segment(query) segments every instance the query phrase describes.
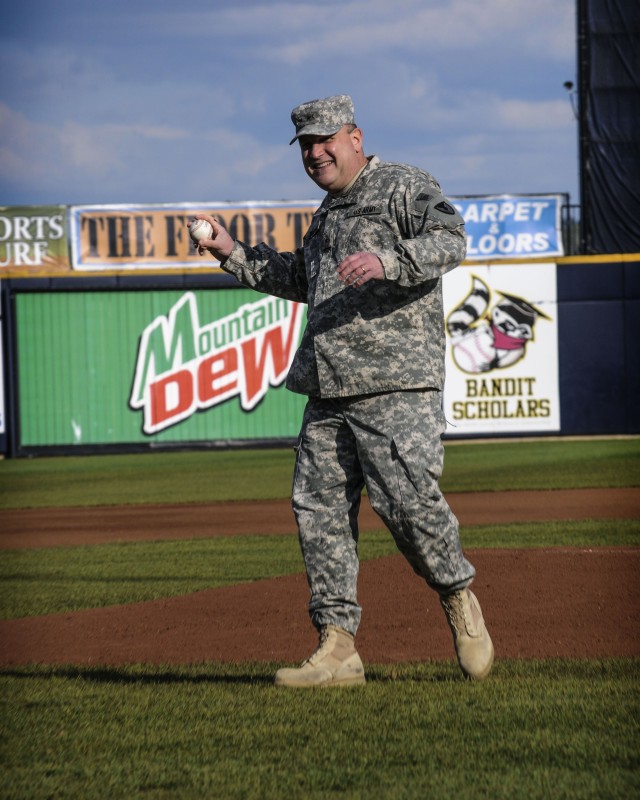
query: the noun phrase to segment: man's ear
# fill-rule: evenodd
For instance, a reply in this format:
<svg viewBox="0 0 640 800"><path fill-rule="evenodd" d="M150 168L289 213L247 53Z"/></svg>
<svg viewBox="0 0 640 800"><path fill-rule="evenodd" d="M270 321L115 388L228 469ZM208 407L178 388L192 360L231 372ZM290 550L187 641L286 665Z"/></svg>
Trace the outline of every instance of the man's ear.
<svg viewBox="0 0 640 800"><path fill-rule="evenodd" d="M361 129L356 127L352 132L351 130L350 136L354 146L354 148L358 153L362 151L363 147L363 133Z"/></svg>

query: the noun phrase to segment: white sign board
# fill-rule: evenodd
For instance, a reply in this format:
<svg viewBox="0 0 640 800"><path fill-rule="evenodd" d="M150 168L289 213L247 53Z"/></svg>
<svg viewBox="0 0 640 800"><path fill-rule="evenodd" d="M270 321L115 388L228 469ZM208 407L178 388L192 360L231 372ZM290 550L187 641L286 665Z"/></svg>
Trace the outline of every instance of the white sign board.
<svg viewBox="0 0 640 800"><path fill-rule="evenodd" d="M443 292L447 334L446 375L444 403L448 435L548 432L560 430L558 362L558 337L555 263L518 264L501 263L492 265L459 266L443 278Z"/></svg>

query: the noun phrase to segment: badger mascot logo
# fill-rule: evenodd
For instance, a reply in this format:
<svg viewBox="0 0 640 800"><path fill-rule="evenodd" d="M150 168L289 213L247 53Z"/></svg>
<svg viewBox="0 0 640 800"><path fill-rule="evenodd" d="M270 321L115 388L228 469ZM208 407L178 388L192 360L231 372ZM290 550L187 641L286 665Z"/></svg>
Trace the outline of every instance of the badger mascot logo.
<svg viewBox="0 0 640 800"><path fill-rule="evenodd" d="M544 313L522 298L500 292L501 298L490 311L490 289L479 277L473 276L471 290L464 300L447 317L447 330L451 338L451 345L454 362L463 371L470 374L477 374L512 366L525 356L527 343L534 340L534 324L538 317L549 319Z"/></svg>

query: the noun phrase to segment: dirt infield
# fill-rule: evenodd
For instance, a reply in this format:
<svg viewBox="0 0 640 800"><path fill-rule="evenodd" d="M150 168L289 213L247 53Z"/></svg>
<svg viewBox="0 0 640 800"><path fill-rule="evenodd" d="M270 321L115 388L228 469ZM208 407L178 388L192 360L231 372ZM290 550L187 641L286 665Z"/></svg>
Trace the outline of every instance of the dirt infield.
<svg viewBox="0 0 640 800"><path fill-rule="evenodd" d="M31 663L62 664L184 663L254 661L299 661L315 646L316 638L305 613L308 591L303 574L142 603L0 622L1 666ZM467 554L479 572L473 587L482 603L499 658L640 656L638 629L640 548L544 549L517 550L470 550ZM103 542L264 533L294 534L294 526L289 503L264 503L84 509L55 509L0 512L0 548L64 546ZM401 556L390 556L362 564L358 595L364 611L357 644L365 661L381 663L449 659L453 657L451 638L436 596L415 576ZM447 495L462 525L553 519L639 518L640 489ZM359 518L362 531L381 528L382 524L365 501Z"/></svg>
<svg viewBox="0 0 640 800"><path fill-rule="evenodd" d="M254 501L210 504L166 505L0 510L0 550L30 547L73 546L121 541L137 541L256 534L294 534L296 529L289 501ZM447 500L462 525L486 525L525 521L585 519L619 519L640 517L640 487L613 489L457 493L447 493ZM364 497L359 518L360 530L382 529L383 525Z"/></svg>

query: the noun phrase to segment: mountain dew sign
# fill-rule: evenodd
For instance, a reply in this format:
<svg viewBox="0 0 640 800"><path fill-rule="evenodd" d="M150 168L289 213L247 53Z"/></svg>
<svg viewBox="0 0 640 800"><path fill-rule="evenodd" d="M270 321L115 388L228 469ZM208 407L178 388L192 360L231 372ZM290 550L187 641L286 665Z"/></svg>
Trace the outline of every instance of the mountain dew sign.
<svg viewBox="0 0 640 800"><path fill-rule="evenodd" d="M300 334L302 310L300 305L283 299L267 296L241 306L234 312L215 320L200 319L195 294L188 292L164 315L158 316L147 325L141 335L130 402L131 408L143 411L143 432L152 435L187 419L198 411L209 409L236 397L243 411L251 411L265 396L269 388L279 386L285 379L293 358Z"/></svg>
<svg viewBox="0 0 640 800"><path fill-rule="evenodd" d="M19 363L18 392L21 448L146 444L215 443L293 439L298 434L305 398L285 389L284 382L300 338L307 307L242 288L193 289L160 288L147 291L101 290L17 293L16 300L16 338Z"/></svg>

